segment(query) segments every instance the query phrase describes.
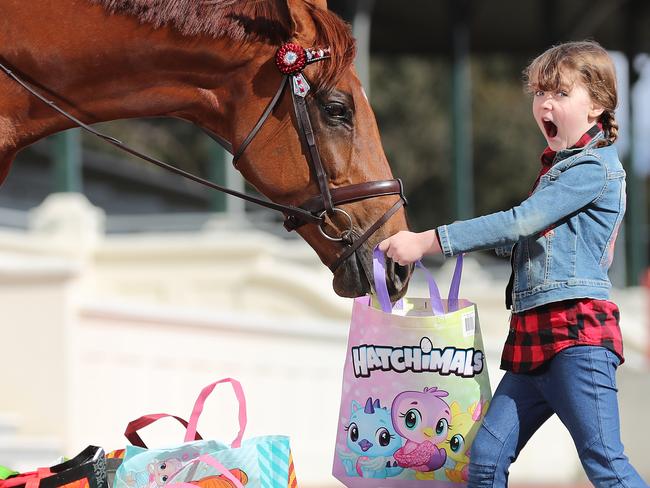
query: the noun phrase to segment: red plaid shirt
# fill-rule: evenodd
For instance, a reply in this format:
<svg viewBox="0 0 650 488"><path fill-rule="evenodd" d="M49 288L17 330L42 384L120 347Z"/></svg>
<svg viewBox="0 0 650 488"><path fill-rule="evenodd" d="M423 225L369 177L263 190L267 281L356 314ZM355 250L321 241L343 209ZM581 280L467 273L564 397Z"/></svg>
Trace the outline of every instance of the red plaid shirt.
<svg viewBox="0 0 650 488"><path fill-rule="evenodd" d="M624 359L622 338L619 324L620 314L617 306L610 301L585 298L551 303L511 315L509 332L501 358L501 369L518 373L529 372L539 367L551 359L559 352L566 348L578 345L602 346L614 352L623 363ZM555 154L548 146L541 156L542 167L533 188L537 186L540 179L553 165ZM574 147L584 147L601 128L596 126L582 136Z"/></svg>
<svg viewBox="0 0 650 488"><path fill-rule="evenodd" d="M613 352L624 362L623 345L619 323L620 315L618 307L610 301L585 298L547 304L511 316L509 332L501 358L501 369L519 373L532 371L551 359L559 352L569 347L580 345L589 345L605 347Z"/></svg>

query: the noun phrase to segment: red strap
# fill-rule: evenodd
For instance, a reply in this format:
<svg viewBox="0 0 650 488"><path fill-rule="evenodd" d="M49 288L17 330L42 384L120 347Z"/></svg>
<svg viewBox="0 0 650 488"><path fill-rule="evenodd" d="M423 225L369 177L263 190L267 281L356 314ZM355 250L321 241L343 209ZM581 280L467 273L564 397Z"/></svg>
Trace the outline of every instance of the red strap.
<svg viewBox="0 0 650 488"><path fill-rule="evenodd" d="M49 468L38 468L37 471L29 472L21 474L3 481L1 486L4 488L10 488L16 486L25 485L25 488L37 488L43 478L47 478L53 474Z"/></svg>
<svg viewBox="0 0 650 488"><path fill-rule="evenodd" d="M153 423L162 418L171 417L179 421L184 427L188 428L188 422L181 418L173 415L162 413L154 414L145 415L137 419L130 422L129 423L124 433L125 436L132 445L144 448L148 448L147 447L137 432L143 428ZM195 431L194 440L202 440L202 438L198 432Z"/></svg>

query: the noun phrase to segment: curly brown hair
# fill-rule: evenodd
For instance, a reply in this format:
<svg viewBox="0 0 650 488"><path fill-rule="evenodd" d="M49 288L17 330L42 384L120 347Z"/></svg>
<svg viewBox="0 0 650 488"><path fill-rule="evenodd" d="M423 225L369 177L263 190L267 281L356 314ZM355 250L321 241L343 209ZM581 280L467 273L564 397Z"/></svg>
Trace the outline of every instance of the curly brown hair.
<svg viewBox="0 0 650 488"><path fill-rule="evenodd" d="M577 77L586 87L592 100L604 110L599 119L605 133L605 138L600 145L608 145L616 142L619 128L615 118L615 111L618 101L616 75L613 61L605 49L595 41L581 41L567 42L552 47L534 59L524 71L524 83L528 92L533 93L537 90L554 91L571 84Z"/></svg>

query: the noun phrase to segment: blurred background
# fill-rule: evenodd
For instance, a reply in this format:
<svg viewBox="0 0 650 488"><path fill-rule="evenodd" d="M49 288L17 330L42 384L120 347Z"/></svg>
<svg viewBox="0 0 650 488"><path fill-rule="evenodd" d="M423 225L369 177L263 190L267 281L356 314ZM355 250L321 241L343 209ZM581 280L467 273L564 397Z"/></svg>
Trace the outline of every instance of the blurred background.
<svg viewBox="0 0 650 488"><path fill-rule="evenodd" d="M279 215L208 190L125 155L75 129L43 140L21 152L0 192L0 302L3 336L0 360L3 382L0 397L0 464L27 469L79 451L89 443L111 450L125 446L122 434L127 422L141 415L162 411L188 417L196 394L207 383L229 375L241 379L249 399L249 435L291 434L298 478L307 487L341 486L329 475L338 415L340 387L351 301L333 295L330 273L298 236L284 232ZM376 114L385 150L395 175L404 181L411 229L417 230L508 208L525 199L537 174L544 140L530 114L531 100L522 87L522 71L531 59L551 45L566 40L595 39L611 52L618 70L620 140L616 143L628 176L628 209L612 272L613 299L620 304L627 361L618 374L624 444L635 466L650 480L650 468L645 443L650 434L646 405L650 398L647 292L648 245L648 175L650 165L650 3L645 0L409 0L329 0L329 7L350 22L358 44L357 70ZM231 167L229 157L197 128L180 120L111 121L98 128L137 148L216 182L254 193ZM509 318L502 299L510 264L488 253L474 253L467 262L461 293L478 304L493 388L501 376L497 365ZM588 486L570 437L555 417L538 432L511 471L512 486ZM226 389L210 402L198 429L206 436L225 440L236 433L234 403ZM182 430L163 421L143 434L150 445L182 441ZM450 263L435 259L427 262L444 288L449 284ZM417 276L410 293L425 293Z"/></svg>

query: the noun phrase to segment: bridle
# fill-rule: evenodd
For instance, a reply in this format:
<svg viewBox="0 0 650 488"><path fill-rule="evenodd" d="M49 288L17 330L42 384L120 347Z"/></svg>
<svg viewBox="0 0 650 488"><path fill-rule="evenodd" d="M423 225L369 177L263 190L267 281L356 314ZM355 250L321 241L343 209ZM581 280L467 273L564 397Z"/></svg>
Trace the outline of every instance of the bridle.
<svg viewBox="0 0 650 488"><path fill-rule="evenodd" d="M333 272L348 258L401 207L407 204L401 180L397 179L372 181L335 188L329 188L329 180L318 150L305 98L311 88L302 71L309 64L329 58L329 49L305 49L298 44L287 43L277 51L275 59L276 65L283 75L280 86L251 131L235 152L231 143L213 132L202 129L232 155L234 167L279 102L287 84L291 84L291 95L299 132L306 147L308 161L317 181L320 194L310 198L299 206L285 205L259 198L222 186L140 152L126 145L117 139L100 132L59 107L32 87L0 61L0 67L7 75L36 97L79 127L126 152L200 184L261 206L282 212L285 216L284 225L288 232L307 224L317 225L321 235L327 240L341 243L346 246L343 251L329 267ZM352 218L340 205L388 195L399 195L399 200L373 224L360 235L355 231ZM331 236L324 230L327 215L331 220L337 213L347 218L349 227L338 236Z"/></svg>

